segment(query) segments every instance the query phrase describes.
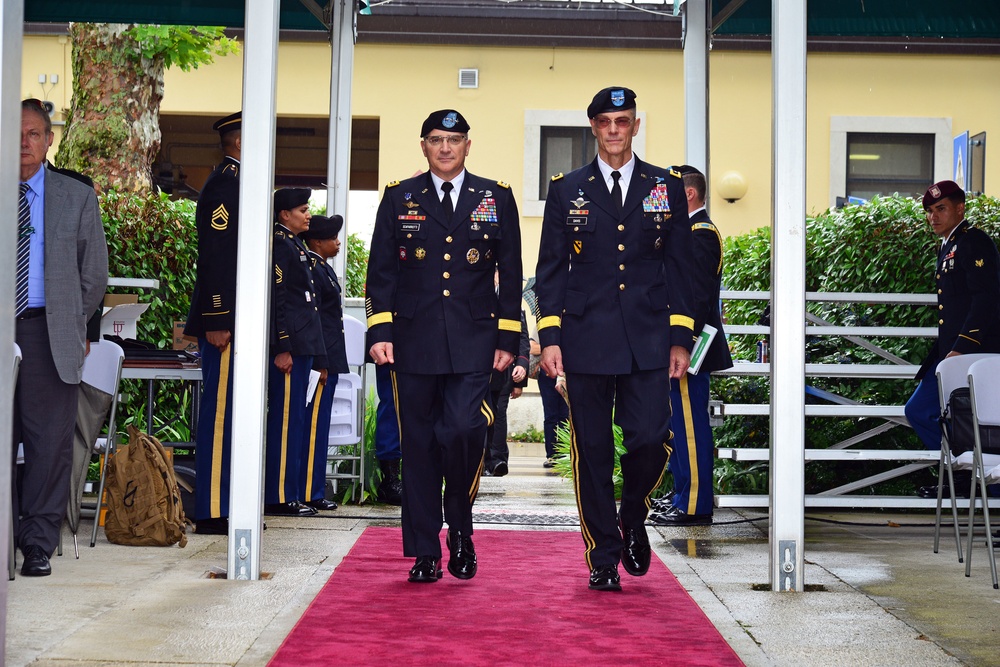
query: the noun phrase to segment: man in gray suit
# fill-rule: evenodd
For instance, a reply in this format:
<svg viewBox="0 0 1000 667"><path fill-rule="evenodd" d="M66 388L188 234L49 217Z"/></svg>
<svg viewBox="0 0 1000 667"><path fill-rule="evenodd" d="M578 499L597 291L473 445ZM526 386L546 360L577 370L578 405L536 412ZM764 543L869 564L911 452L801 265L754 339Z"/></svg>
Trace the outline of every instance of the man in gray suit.
<svg viewBox="0 0 1000 667"><path fill-rule="evenodd" d="M55 549L68 500L74 428L77 412L78 392L86 351L86 323L101 301L107 285L108 252L95 190L43 166L53 139L49 115L36 100L22 101L18 267L15 298L16 341L23 352L14 403L14 441L24 445L24 466L19 495L14 492L13 516L21 518L15 535L24 557L21 574L40 577L51 573L49 557Z"/></svg>

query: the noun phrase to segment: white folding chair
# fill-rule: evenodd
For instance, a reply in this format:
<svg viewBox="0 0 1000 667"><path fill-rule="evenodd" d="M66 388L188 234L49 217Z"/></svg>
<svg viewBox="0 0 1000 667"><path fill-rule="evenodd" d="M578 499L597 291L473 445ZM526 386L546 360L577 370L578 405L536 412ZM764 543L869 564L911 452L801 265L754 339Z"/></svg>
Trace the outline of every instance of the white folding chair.
<svg viewBox="0 0 1000 667"><path fill-rule="evenodd" d="M9 580L14 580L16 567L15 554L14 517L11 512L9 523L8 573L9 575ZM19 365L22 358L19 346L15 342L13 351L12 378L12 388L16 388ZM16 494L16 489L14 489L14 475L12 469L11 482L11 492Z"/></svg>
<svg viewBox="0 0 1000 667"><path fill-rule="evenodd" d="M936 374L938 385L940 411L942 423L942 435L941 456L939 464L939 475L933 552L938 554L939 548L944 482L947 476L950 497L956 548L959 562L963 562L959 522L956 501L953 470L972 470L971 456L960 464L951 451L944 422L948 417L948 403L951 393L956 389L968 386L968 373L970 366L978 361L1000 355L986 354L965 354L943 359L937 366Z"/></svg>
<svg viewBox="0 0 1000 667"><path fill-rule="evenodd" d="M365 409L364 383L365 365L365 324L351 316L344 316L344 330L348 367L357 367L358 371L339 375L334 395L328 443L328 461L334 469L327 474L327 479L333 481L334 485L340 480L358 480L359 498L364 499L365 465L364 421ZM351 468L349 472L335 469L340 461L349 461ZM346 447L356 448L357 452L343 452Z"/></svg>
<svg viewBox="0 0 1000 667"><path fill-rule="evenodd" d="M121 377L124 352L120 346L111 341L103 340L91 344L91 350L85 361L82 381L112 396L107 422L107 437L97 439L95 451L104 454L104 464L101 469L97 493L97 499L90 546L95 547L100 518L105 481L109 460L115 449L116 423L116 413L119 395L119 385Z"/></svg>
<svg viewBox="0 0 1000 667"><path fill-rule="evenodd" d="M966 566L966 577L970 576L977 488L981 495L988 557L990 563L993 589L999 588L989 511L989 500L986 487L987 469L993 469L1000 465L1000 355L993 358L979 361L970 366L968 379L975 431L975 445L973 454L973 480L970 496ZM984 454L984 447L989 450Z"/></svg>

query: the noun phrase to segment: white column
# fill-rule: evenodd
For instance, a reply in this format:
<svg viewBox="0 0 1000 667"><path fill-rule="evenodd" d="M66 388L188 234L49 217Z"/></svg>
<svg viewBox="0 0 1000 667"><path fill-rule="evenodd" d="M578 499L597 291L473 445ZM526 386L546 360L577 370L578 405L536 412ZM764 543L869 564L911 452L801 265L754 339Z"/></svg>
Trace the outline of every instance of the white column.
<svg viewBox="0 0 1000 667"><path fill-rule="evenodd" d="M803 591L804 501L805 271L806 75L806 0L772 0L773 109L773 205L771 291L771 432L770 465L770 582L774 591Z"/></svg>
<svg viewBox="0 0 1000 667"><path fill-rule="evenodd" d="M349 251L347 241L350 223L347 214L350 172L351 132L351 102L354 50L356 35L356 3L352 0L339 0L335 3L331 29L332 46L331 50L330 119L328 162L327 215L339 214L344 217L345 223L340 235L343 251L334 258L333 265L343 285L346 285L346 259Z"/></svg>
<svg viewBox="0 0 1000 667"><path fill-rule="evenodd" d="M701 170L709 177L709 99L708 95L709 49L709 0L688 0L683 6L684 28L683 54L685 89L684 93L685 105L685 163Z"/></svg>
<svg viewBox="0 0 1000 667"><path fill-rule="evenodd" d="M269 337L268 316L273 271L271 257L276 105L276 74L279 18L279 0L246 0L243 89L242 142L240 180L240 229L238 246L236 320L234 342L234 375L228 573L230 579L259 579L262 518L264 435Z"/></svg>
<svg viewBox="0 0 1000 667"><path fill-rule="evenodd" d="M3 0L0 10L0 194L0 235L8 240L0 243L0 395L8 400L0 401L0 504L0 561L3 565L0 575L0 650L5 644L8 575L7 570L10 543L12 454L11 450L13 378L12 365L14 338L14 291L17 238L17 185L19 181L19 156L21 117L20 104L24 4L22 0Z"/></svg>

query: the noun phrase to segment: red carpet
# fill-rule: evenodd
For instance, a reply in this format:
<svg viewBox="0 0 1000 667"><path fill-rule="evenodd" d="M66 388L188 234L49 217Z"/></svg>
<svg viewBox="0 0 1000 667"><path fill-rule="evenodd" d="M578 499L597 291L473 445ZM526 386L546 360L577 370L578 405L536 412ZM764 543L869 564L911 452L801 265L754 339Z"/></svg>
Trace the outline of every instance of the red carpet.
<svg viewBox="0 0 1000 667"><path fill-rule="evenodd" d="M743 663L655 554L649 573L637 579L622 572L622 593L589 591L582 539L578 533L480 530L473 535L480 565L477 576L469 581L459 581L445 570L443 579L433 584L410 584L405 579L413 560L402 556L401 535L399 528L367 528L272 659L271 666L396 665L674 665L730 666Z"/></svg>

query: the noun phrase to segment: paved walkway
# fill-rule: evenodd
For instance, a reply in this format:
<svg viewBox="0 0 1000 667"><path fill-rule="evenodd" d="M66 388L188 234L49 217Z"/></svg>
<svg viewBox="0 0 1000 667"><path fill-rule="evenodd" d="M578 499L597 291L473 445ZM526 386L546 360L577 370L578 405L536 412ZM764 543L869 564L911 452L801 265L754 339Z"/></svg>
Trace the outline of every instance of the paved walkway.
<svg viewBox="0 0 1000 667"><path fill-rule="evenodd" d="M805 577L811 592L799 594L769 592L766 517L755 512L718 511L714 527L649 530L654 549L748 665L997 665L1000 661L997 622L1000 594L991 587L984 546L973 552L973 577L966 579L951 542L943 541L941 554L931 553L933 516L922 514L808 514ZM236 582L210 578L226 566L226 537L191 535L187 548L134 548L111 545L101 536L95 549L83 545L79 561L69 553L53 559L53 576L37 579L19 577L8 588L6 664L47 666L142 665L264 665L367 525L398 525L399 508L380 506L348 506L309 520L268 517L261 562L269 578L258 582ZM516 448L509 476L483 479L476 509L477 530L502 529L578 530L571 483L543 471L540 456L530 448ZM364 609L346 608L330 623L363 623ZM663 632L670 632L670 609L663 609ZM623 575L624 586L641 586L643 582Z"/></svg>

